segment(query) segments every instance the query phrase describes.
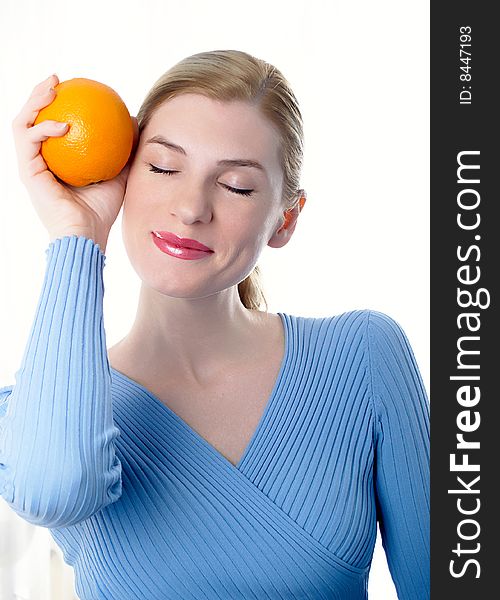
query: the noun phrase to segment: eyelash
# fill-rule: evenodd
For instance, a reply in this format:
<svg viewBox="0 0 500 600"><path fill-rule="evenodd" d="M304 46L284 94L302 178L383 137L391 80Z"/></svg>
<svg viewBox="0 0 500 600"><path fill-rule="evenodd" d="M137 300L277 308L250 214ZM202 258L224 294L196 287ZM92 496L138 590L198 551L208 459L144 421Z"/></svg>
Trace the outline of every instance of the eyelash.
<svg viewBox="0 0 500 600"><path fill-rule="evenodd" d="M221 183L222 186L232 192L239 195L250 196L254 190L245 190L231 187ZM164 174L168 176L172 175L178 171L160 169L150 163L150 171L157 173Z"/></svg>

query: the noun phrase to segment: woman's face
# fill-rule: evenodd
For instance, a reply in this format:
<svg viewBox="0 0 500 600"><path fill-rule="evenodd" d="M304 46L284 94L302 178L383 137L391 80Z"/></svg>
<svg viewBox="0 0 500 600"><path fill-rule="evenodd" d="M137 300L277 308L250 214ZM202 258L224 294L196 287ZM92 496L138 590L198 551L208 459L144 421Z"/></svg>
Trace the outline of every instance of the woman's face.
<svg viewBox="0 0 500 600"><path fill-rule="evenodd" d="M131 263L143 282L163 294L188 298L205 297L239 283L252 271L262 250L272 238L274 247L281 245L273 235L283 222L283 206L281 202L283 174L279 161L279 140L275 129L254 107L244 102L219 102L198 94L179 95L159 107L142 133L128 177L123 209L122 231L125 247ZM200 259L187 260L162 252L154 242L152 231L168 231L180 237L197 240L212 250ZM245 158L260 163L263 169L222 162ZM169 176L160 170L174 171ZM166 143L178 146L176 151ZM236 190L250 191L243 194Z"/></svg>

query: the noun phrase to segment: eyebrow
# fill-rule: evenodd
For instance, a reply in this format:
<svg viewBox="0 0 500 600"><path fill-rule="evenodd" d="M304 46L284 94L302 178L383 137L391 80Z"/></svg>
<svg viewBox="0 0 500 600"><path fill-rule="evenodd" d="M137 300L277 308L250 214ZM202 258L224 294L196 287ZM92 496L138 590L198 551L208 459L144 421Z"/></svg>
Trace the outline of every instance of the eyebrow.
<svg viewBox="0 0 500 600"><path fill-rule="evenodd" d="M223 166L249 167L258 169L266 173L266 170L260 162L250 159L224 159L217 162L218 165ZM151 144L156 143L181 154L187 156L186 150L180 146L166 139L162 136L156 135L146 141L145 144Z"/></svg>

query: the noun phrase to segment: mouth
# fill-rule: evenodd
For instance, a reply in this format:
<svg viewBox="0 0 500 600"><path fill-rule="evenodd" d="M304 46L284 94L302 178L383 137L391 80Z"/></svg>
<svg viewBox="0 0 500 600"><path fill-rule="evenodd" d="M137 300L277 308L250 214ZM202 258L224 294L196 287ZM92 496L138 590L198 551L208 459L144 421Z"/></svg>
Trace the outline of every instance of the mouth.
<svg viewBox="0 0 500 600"><path fill-rule="evenodd" d="M197 260L201 258L206 258L212 254L213 254L213 250L208 249L206 250L201 250L198 248L190 248L187 246L179 245L175 242L170 242L169 239L163 239L163 236L157 235L157 232L152 231L151 236L156 247L164 253L176 258L180 258L184 260ZM195 242L204 248L208 247L199 242ZM190 240L187 242L182 242L190 244L196 240ZM178 239L183 239L176 236L174 237Z"/></svg>
<svg viewBox="0 0 500 600"><path fill-rule="evenodd" d="M188 238L182 238L170 232L166 231L152 231L151 233L158 239L169 244L171 246L179 248L183 248L208 252L212 253L214 251L208 247L200 242L196 240Z"/></svg>

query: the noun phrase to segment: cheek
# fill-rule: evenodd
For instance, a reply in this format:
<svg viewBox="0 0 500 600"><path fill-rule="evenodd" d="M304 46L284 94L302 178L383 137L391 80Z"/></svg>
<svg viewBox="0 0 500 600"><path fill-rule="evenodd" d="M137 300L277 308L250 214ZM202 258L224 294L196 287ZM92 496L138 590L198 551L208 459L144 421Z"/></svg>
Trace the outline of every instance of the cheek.
<svg viewBox="0 0 500 600"><path fill-rule="evenodd" d="M224 229L228 238L234 240L242 250L247 247L250 250L260 248L265 235L266 223L262 216L251 212L243 212L239 214L226 215L225 219L221 214L221 220L224 224Z"/></svg>
<svg viewBox="0 0 500 600"><path fill-rule="evenodd" d="M147 221L148 211L146 207L151 207L150 197L152 196L151 187L151 182L148 178L148 173L144 173L144 170L134 165L130 170L125 191L123 205L123 219L129 222L129 226L132 222L139 225Z"/></svg>
<svg viewBox="0 0 500 600"><path fill-rule="evenodd" d="M150 211L144 209L148 201L145 197L146 191L143 181L143 177L131 168L127 182L122 209L122 240L131 260L136 258L136 255L144 245L145 241L149 234L149 229L152 225Z"/></svg>
<svg viewBox="0 0 500 600"><path fill-rule="evenodd" d="M132 164L129 173L127 181L127 185L126 194L129 192L134 192L141 187L144 187L146 182L145 180L148 174L144 172L144 170L141 166L141 161L135 160Z"/></svg>

